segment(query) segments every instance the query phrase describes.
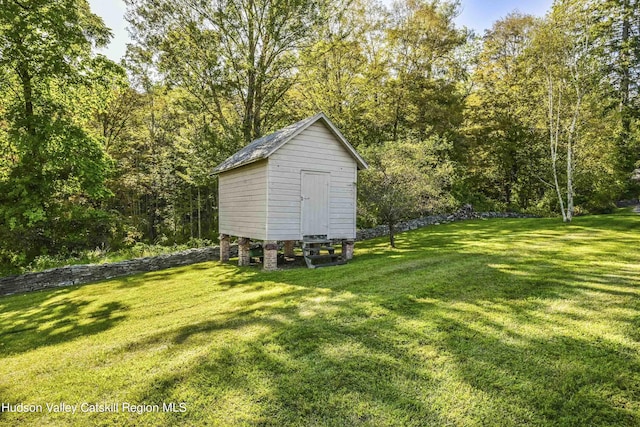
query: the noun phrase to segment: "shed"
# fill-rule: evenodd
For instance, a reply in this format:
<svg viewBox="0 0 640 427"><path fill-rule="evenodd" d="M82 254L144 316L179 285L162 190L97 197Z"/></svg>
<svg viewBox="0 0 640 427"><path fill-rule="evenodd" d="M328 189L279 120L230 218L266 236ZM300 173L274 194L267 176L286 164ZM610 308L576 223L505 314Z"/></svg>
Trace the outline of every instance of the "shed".
<svg viewBox="0 0 640 427"><path fill-rule="evenodd" d="M368 167L366 162L348 142L326 115L319 113L252 142L217 166L212 172L219 175L219 227L221 246L221 260L228 260L228 242L230 236L239 237L239 265L249 264L248 248L251 239L264 241L264 269L275 269L277 265L277 242L285 242L285 255L292 255L294 242L301 242L308 265L314 267L314 261L322 256L320 248L330 248L325 256L336 263L352 257L356 228L357 171ZM342 252L339 256L332 251L331 244L342 242Z"/></svg>

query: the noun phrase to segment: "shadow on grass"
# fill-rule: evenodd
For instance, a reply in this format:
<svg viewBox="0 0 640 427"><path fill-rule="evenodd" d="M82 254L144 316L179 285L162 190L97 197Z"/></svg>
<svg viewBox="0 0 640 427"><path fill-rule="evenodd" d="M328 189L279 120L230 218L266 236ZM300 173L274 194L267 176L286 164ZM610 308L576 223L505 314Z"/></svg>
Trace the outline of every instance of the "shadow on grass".
<svg viewBox="0 0 640 427"><path fill-rule="evenodd" d="M345 425L379 423L387 416L386 423L404 424L443 423L437 410L426 406L421 400L407 392L413 381L425 386L434 382L427 371L417 372L411 365L411 356L394 346L385 332L391 326L384 320L376 321L366 327L340 325L326 319L298 315L295 308L267 308L268 301L263 301L265 305L253 310L239 311L218 321L207 321L174 331L171 340L174 344L181 344L197 335L208 335L232 329L239 337L233 342L212 346L209 353L192 362L188 369L159 376L135 397L136 401L155 402L170 401L185 383L215 401L239 398L238 405L258 405L260 410L247 415L226 414L223 418L229 424L288 425ZM243 338L243 331L259 327L270 332L249 339ZM369 336L369 327L377 328L385 321L384 337ZM308 300L312 291L306 290L295 294L303 300ZM339 311L353 309L340 303L335 308Z"/></svg>
<svg viewBox="0 0 640 427"><path fill-rule="evenodd" d="M105 303L97 306L87 299L77 300L64 298L65 294L70 293L69 289L52 292L40 292L33 294L29 294L29 299L13 298L8 301L4 300L0 309L0 356L5 356L33 350L43 346L54 345L85 336L100 333L114 326L125 319L126 306L116 301Z"/></svg>
<svg viewBox="0 0 640 427"><path fill-rule="evenodd" d="M632 408L618 402L634 400L638 388L637 383L640 364L637 359L632 358L612 342L572 338L561 334L543 339L505 339L505 333L484 334L464 323L448 319L443 325L447 331L445 341L447 350L455 357L457 374L474 389L481 390L493 400L511 402L531 413L539 420L554 425L638 425L638 415ZM479 320L491 329L498 326L484 320Z"/></svg>
<svg viewBox="0 0 640 427"><path fill-rule="evenodd" d="M322 302L323 307L312 307L317 294L309 289L294 293L304 307L271 308L267 299L253 309L227 313L218 320L201 322L172 332L170 340L178 346L199 335L211 337L222 331L233 330L239 339L221 345L213 344L208 352L180 371L159 376L136 396L137 401L154 402L172 401L186 387L221 404L248 406L251 410L224 419L229 422L268 425L348 425L356 424L433 425L473 423L483 419L501 420L498 424L637 425L637 413L614 402L635 399L640 363L624 348L610 341L583 339L552 333L546 338L510 330L491 318L496 312L541 331L551 330L553 325L571 327L572 316L558 315L548 320L535 318L541 307L536 301L524 306L499 300L499 307L466 311L407 299L386 310L368 300L342 300L336 297ZM265 332L244 339L243 332L258 327ZM426 319L418 329L403 326L417 318ZM448 414L448 406L453 406L462 413Z"/></svg>
<svg viewBox="0 0 640 427"><path fill-rule="evenodd" d="M138 274L117 279L120 284L119 288L132 288L144 285L154 285L156 286L161 283L172 277L173 275L183 273L189 270L189 267L175 267L177 268L142 273L145 279L144 281L140 280L140 276Z"/></svg>
<svg viewBox="0 0 640 427"><path fill-rule="evenodd" d="M170 332L174 345L182 345L199 336L211 339L232 328L237 340L211 345L207 353L179 372L158 376L136 396L141 401L166 401L176 397L185 386L227 408L247 407L245 411L219 416L229 422L268 425L320 424L325 425L366 424L422 425L463 424L637 425L640 421L637 405L640 388L640 358L628 338L638 341L639 317L620 313L638 313L639 280L634 272L614 269L605 263L637 261L637 256L619 254L620 245L629 245L636 239L614 236L617 252L611 243L612 233L625 233L633 227L612 217L610 229L597 220L582 230L577 226L570 232L589 234L590 241L579 254L571 251L570 237L555 224L550 230L532 231L531 223L511 223L507 227L475 223L453 224L448 231L420 231L399 236L399 250L390 250L382 240L364 243L350 265L318 271L311 281L306 271L277 272L241 280L247 293L259 289L271 280L299 288L288 296L298 299L296 306L274 307L271 300L254 301L250 309L220 313L220 318L195 324ZM609 328L610 322L623 323L622 328ZM554 248L553 239L564 242ZM249 330L260 333L243 336Z"/></svg>
<svg viewBox="0 0 640 427"><path fill-rule="evenodd" d="M620 250L635 240L626 235L634 227L613 218L610 230L607 218L585 220L577 225L557 226L557 220L524 220L457 223L403 234L398 237L399 250L390 250L383 239L359 243L356 258L347 265L310 271L305 269L262 273L258 269L222 266L220 275L212 279L211 290L224 298L230 294L248 296L243 303L220 310L205 310L198 321L143 336L126 344L125 352L163 351L162 361L176 366L170 370L157 366L129 392L130 401L154 403L188 400L189 409L204 418L191 423L267 425L639 425L640 359L631 340L638 341L639 282L634 269L639 257ZM572 245L569 227L588 227L572 232L585 234L591 244ZM163 424L184 424L184 414L163 414ZM88 305L78 301L67 317L90 311ZM56 323L55 302L39 301ZM280 293L263 293L275 284L286 288ZM153 274L140 285L159 286Z"/></svg>
<svg viewBox="0 0 640 427"><path fill-rule="evenodd" d="M245 308L218 313L219 318L185 326L141 344L150 346L155 340L168 339L177 347L196 339L213 341L207 353L179 371L158 376L135 396L138 401L158 402L175 400L186 387L199 396L208 396L222 408L247 407L247 411L217 416L232 424L287 425L420 425L471 424L492 420L503 425L535 424L566 425L638 425L638 412L618 402L635 402L640 388L640 363L632 347L588 334L591 319L614 305L637 310L637 303L627 299L639 283L631 277L616 278L615 287L628 287L628 293L582 286L583 281L605 280L603 275L577 276L553 263L554 274L532 262L519 263L509 257L511 269L491 267L505 264L505 257L493 256L461 260L469 281L438 276L442 263L425 261L426 278L394 287L394 278L403 271L418 274L423 266L410 256L377 270L386 271L374 279L381 285L356 277L359 260L339 270L324 270L311 284L293 271L261 277L298 287L288 293L249 302ZM563 312L552 307L556 302L570 299L590 307L585 313ZM255 277L243 283L246 293L261 289L265 284ZM218 346L215 337L232 329L236 339ZM298 300L296 306L274 307L273 303L288 297ZM478 286L473 278L491 277L494 283ZM598 300L607 294L616 298L615 302ZM596 292L595 297L585 297L583 291ZM570 337L577 325L585 329ZM255 335L245 333L254 330L262 331ZM350 276L349 284L341 281Z"/></svg>

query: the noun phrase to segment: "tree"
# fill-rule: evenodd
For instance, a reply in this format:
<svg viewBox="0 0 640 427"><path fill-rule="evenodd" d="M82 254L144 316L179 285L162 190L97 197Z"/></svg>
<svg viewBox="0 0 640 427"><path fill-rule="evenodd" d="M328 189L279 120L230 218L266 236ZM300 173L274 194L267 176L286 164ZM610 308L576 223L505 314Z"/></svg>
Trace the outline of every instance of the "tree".
<svg viewBox="0 0 640 427"><path fill-rule="evenodd" d="M277 118L273 114L276 107L293 82L293 77L297 63L297 50L307 44L316 26L328 8L324 8L324 3L310 0L235 0L222 2L212 1L195 2L190 0L168 1L127 0L129 10L127 17L139 46L152 53L158 69L169 81L186 89L224 130L229 138L246 143L262 135Z"/></svg>
<svg viewBox="0 0 640 427"><path fill-rule="evenodd" d="M528 118L537 101L531 91L531 73L524 54L531 44L532 33L536 23L532 16L513 13L494 23L493 27L486 32L477 65L472 75L475 89L467 99L466 128L468 147L463 160L470 175L465 181L466 190L481 192L509 208L519 207L526 208L535 203L545 191L541 179L545 167L540 135L529 124Z"/></svg>
<svg viewBox="0 0 640 427"><path fill-rule="evenodd" d="M615 120L619 127L615 132L618 175L629 191L630 175L640 157L640 138L637 130L640 117L640 98L638 97L640 76L640 23L637 18L640 14L640 0L608 0L594 3L594 14L598 20L594 33L595 41L603 47L599 56L601 61L607 66L608 76L612 86L611 96L615 98L618 116Z"/></svg>
<svg viewBox="0 0 640 427"><path fill-rule="evenodd" d="M368 219L372 223L383 223L389 227L389 238L391 247L395 247L395 223L427 213L445 210L453 205L453 199L448 191L453 177L453 164L447 159L448 144L435 137L422 142L388 142L383 145L370 147L363 152L369 163L371 169L361 172L359 187L359 208L361 217Z"/></svg>
<svg viewBox="0 0 640 427"><path fill-rule="evenodd" d="M88 121L102 81L101 75L106 68L117 70L117 66L103 57L92 55L92 47L106 44L111 34L100 18L91 13L86 0L35 0L27 2L16 1L4 2L0 8L0 67L3 86L8 89L7 103L2 110L2 139L12 156L0 182L0 230L3 242L13 242L10 251L18 251L25 260L45 251L103 242L108 232L106 215L95 202L107 196L108 192L104 184L110 165L99 138L91 132Z"/></svg>
<svg viewBox="0 0 640 427"><path fill-rule="evenodd" d="M539 29L534 40L533 55L541 65L541 81L546 101L546 126L548 134L553 183L564 222L571 222L574 212L574 195L575 150L582 120L584 101L588 94L596 92L602 72L598 68L596 50L599 46L592 44L593 14L589 4L573 0L567 0L556 3L549 18ZM559 170L560 150L563 144L565 152L564 159L566 165L564 178L566 182L564 192L561 187Z"/></svg>
<svg viewBox="0 0 640 427"><path fill-rule="evenodd" d="M154 82L151 68L145 60L139 61L134 52L130 51L125 61L132 79L139 86L139 92L132 89L114 92L105 107L95 119L100 132L109 137L109 152L117 164L117 169L109 183L110 188L115 194L108 207L120 213L123 224L123 243L132 244L139 240L163 244L185 243L192 239L214 239L216 229L215 208L216 203L214 178L210 176L210 168L221 160L220 145L217 138L217 129L211 129L210 120L190 94L182 88Z"/></svg>
<svg viewBox="0 0 640 427"><path fill-rule="evenodd" d="M382 5L370 0L356 0L350 2L344 13L338 14L320 26L320 33L314 43L301 50L300 61L295 83L286 96L284 117L302 118L322 111L331 116L353 146L376 144L386 140L383 111L384 95L384 83L387 77L388 56L384 46L387 11Z"/></svg>
<svg viewBox="0 0 640 427"><path fill-rule="evenodd" d="M468 34L455 28L454 19L460 6L458 2L415 0L393 3L391 22L387 31L387 42L390 52L389 75L386 87L388 115L391 122L391 139L398 141L405 138L424 139L432 135L438 135L454 141L459 137L458 128L462 121L463 102L461 94L457 89L456 83L462 75L462 68L456 56L456 50L462 47Z"/></svg>

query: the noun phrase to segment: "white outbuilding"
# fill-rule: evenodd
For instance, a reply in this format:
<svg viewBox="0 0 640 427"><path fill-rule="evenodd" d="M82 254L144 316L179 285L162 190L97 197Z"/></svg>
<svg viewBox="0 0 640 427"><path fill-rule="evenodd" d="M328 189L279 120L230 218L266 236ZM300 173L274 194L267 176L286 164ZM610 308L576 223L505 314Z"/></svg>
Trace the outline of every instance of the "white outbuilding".
<svg viewBox="0 0 640 427"><path fill-rule="evenodd" d="M268 270L277 268L277 254L278 242L285 242L285 256L292 256L294 242L301 242L308 267L341 263L351 258L356 232L357 171L368 167L366 162L348 142L339 130L322 112L254 141L218 165L212 173L219 175L219 227L221 247L221 260L227 261L230 235L238 237L239 265L249 264L250 239L263 241L264 268ZM331 244L342 242L342 254L336 254Z"/></svg>

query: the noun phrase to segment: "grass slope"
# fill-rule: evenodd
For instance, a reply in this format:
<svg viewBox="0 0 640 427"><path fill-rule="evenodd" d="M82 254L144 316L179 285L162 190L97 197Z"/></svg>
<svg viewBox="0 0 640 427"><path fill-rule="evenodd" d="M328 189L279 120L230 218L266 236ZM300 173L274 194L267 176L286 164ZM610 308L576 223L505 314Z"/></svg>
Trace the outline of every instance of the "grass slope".
<svg viewBox="0 0 640 427"><path fill-rule="evenodd" d="M138 404L186 403L186 413L83 413L74 415L49 413L0 413L0 424L65 425L401 425L640 425L640 216L624 214L577 218L569 227L554 219L468 221L418 230L397 236L399 249L390 251L383 238L357 244L356 258L346 266L314 270L301 269L264 273L257 269L207 263L79 287L0 298L0 403L129 403Z"/></svg>

